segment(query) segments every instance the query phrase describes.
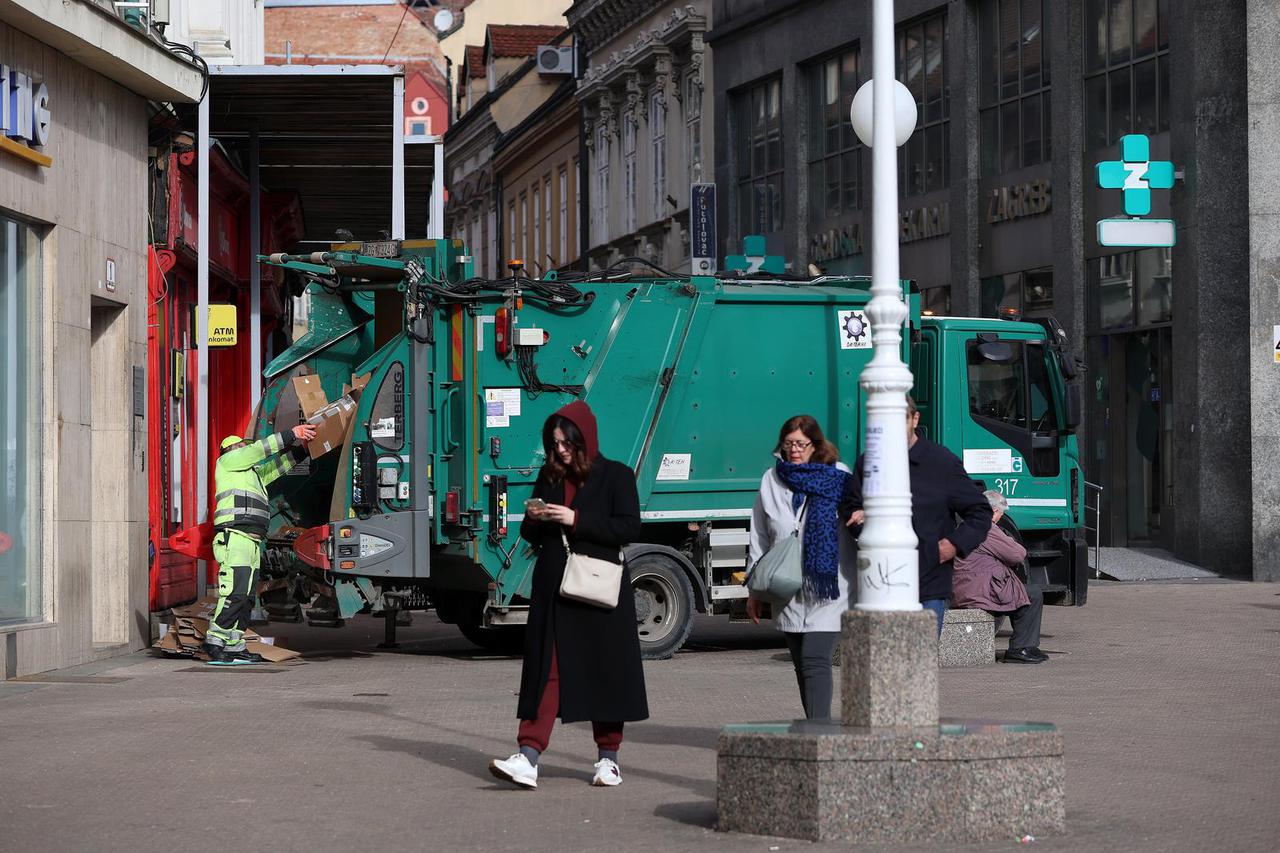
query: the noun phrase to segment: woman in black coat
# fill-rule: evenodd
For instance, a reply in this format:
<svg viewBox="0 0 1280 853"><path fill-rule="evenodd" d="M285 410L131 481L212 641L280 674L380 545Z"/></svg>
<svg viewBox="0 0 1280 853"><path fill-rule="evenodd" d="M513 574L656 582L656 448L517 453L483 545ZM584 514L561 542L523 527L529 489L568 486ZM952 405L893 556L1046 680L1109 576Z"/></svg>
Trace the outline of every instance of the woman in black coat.
<svg viewBox="0 0 1280 853"><path fill-rule="evenodd" d="M547 420L542 433L547 462L538 476L520 533L539 553L534 569L519 700L519 753L489 763L493 775L526 788L536 788L538 758L546 748L557 715L564 722L591 720L599 754L591 784L598 786L615 786L621 781L617 760L624 722L647 719L648 709L629 571L624 567L617 607L608 609L567 599L558 594L567 559L562 532L574 552L619 563L621 548L639 536L641 527L636 479L629 467L599 455L595 416L585 403L578 401L565 406Z"/></svg>

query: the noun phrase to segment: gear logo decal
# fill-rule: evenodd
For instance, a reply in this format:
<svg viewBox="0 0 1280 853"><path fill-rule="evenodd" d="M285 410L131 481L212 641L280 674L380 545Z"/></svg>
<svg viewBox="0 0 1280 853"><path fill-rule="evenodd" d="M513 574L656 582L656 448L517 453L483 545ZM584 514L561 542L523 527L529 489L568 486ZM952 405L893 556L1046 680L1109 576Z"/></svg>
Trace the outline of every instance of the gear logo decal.
<svg viewBox="0 0 1280 853"><path fill-rule="evenodd" d="M869 324L863 310L846 309L837 311L838 328L837 332L841 349L872 349L872 344Z"/></svg>

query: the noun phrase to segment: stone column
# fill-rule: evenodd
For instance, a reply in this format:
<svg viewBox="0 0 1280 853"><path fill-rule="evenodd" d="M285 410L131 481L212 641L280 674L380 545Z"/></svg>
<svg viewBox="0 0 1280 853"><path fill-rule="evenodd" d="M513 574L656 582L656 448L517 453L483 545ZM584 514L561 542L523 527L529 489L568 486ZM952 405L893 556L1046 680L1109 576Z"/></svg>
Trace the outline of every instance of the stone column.
<svg viewBox="0 0 1280 853"><path fill-rule="evenodd" d="M1050 104L1050 123L1054 147L1052 154L1052 224L1054 283L1054 313L1069 338L1073 351L1083 355L1085 342L1086 271L1084 261L1083 182L1085 173L1082 167L1083 129L1081 74L1081 6L1079 2L1047 4L1049 38L1046 43L1052 78Z"/></svg>
<svg viewBox="0 0 1280 853"><path fill-rule="evenodd" d="M931 611L866 611L850 610L844 616L841 644L842 698L842 719L845 726L879 727L886 726L930 726L938 723L938 702L936 618Z"/></svg>
<svg viewBox="0 0 1280 853"><path fill-rule="evenodd" d="M1246 34L1245 4L1201 0L1169 0L1172 59L1170 63L1171 155L1177 169L1185 170L1185 178L1171 193L1172 216L1179 230L1173 253L1173 363L1176 452L1174 463L1175 554L1179 557L1229 575L1248 573L1252 554L1252 483L1242 473L1250 467L1249 327L1250 319L1249 267L1248 160L1245 55Z"/></svg>
<svg viewBox="0 0 1280 853"><path fill-rule="evenodd" d="M958 316L978 316L980 309L980 219L984 210L979 198L981 175L978 103L979 35L976 3L952 3L948 11L948 36L945 44L947 81L950 92L950 187L949 196L951 276L951 314Z"/></svg>
<svg viewBox="0 0 1280 853"><path fill-rule="evenodd" d="M1248 347L1252 465L1252 556L1254 581L1280 581L1280 364L1275 363L1273 326L1280 323L1280 148L1275 144L1280 135L1280 51L1280 2L1276 0L1248 0L1247 13L1248 208L1250 333Z"/></svg>

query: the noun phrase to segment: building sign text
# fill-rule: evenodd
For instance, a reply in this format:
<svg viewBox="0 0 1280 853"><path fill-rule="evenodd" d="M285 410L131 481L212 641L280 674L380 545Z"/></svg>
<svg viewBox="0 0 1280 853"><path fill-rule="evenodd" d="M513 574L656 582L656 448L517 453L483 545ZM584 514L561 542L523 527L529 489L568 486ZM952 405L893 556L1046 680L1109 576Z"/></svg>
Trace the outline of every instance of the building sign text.
<svg viewBox="0 0 1280 853"><path fill-rule="evenodd" d="M1044 214L1051 210L1051 182L1047 177L1038 180L992 189L988 197L987 220L990 225Z"/></svg>
<svg viewBox="0 0 1280 853"><path fill-rule="evenodd" d="M949 204L944 202L940 204L903 211L899 216L900 222L899 237L900 243L908 243L949 234Z"/></svg>
<svg viewBox="0 0 1280 853"><path fill-rule="evenodd" d="M48 86L44 83L36 83L28 74L11 69L8 65L0 64L0 129L3 133L0 137L0 148L34 164L47 167L52 164L52 158L35 150L31 146L43 147L48 144L51 121Z"/></svg>

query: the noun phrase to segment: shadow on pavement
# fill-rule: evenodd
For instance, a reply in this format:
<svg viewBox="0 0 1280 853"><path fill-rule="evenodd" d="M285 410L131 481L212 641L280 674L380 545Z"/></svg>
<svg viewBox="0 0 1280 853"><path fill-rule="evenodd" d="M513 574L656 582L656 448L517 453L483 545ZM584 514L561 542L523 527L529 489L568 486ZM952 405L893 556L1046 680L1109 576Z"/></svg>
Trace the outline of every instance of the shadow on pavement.
<svg viewBox="0 0 1280 853"><path fill-rule="evenodd" d="M646 722L627 724L625 731L625 741L664 746L669 745L714 750L720 729L716 727L697 727L661 724Z"/></svg>
<svg viewBox="0 0 1280 853"><path fill-rule="evenodd" d="M654 811L654 816L685 825L711 830L715 831L718 821L717 809L714 801L699 800L684 802L661 804Z"/></svg>
<svg viewBox="0 0 1280 853"><path fill-rule="evenodd" d="M403 753L447 769L456 770L467 774L484 783L483 788L495 790L516 790L515 786L497 781L487 769L492 757L476 749L453 743L401 738L379 735L363 735L354 738L382 751ZM542 775L553 777L567 772L560 768L548 767L553 772ZM538 770L544 771L541 763Z"/></svg>

